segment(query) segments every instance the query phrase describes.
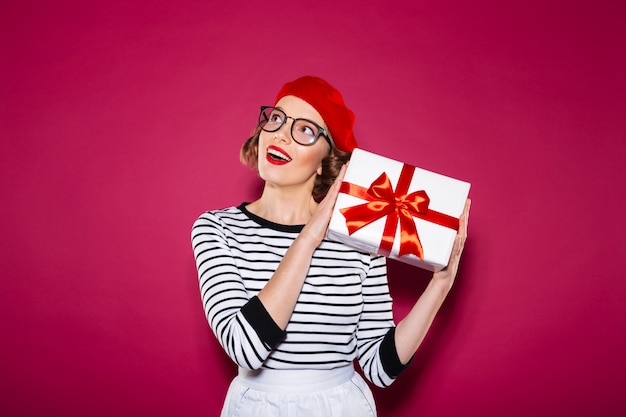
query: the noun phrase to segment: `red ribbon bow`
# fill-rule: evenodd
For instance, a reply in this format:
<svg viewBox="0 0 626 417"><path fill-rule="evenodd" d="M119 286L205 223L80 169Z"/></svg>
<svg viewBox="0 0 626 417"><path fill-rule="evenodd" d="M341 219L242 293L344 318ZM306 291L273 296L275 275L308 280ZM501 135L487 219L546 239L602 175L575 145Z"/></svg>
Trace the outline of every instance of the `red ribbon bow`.
<svg viewBox="0 0 626 417"><path fill-rule="evenodd" d="M423 249L413 217L420 218L455 230L459 229L459 219L429 209L430 199L424 189L407 194L408 190L415 168L404 163L395 192L388 177L384 172L367 188L345 182L341 183L340 192L349 194L369 202L360 205L339 209L345 218L349 234L353 233L361 228L382 217L387 216L384 229L379 248L379 253L388 257L391 252L396 233L398 222L400 223L400 246L398 257L409 254L414 254L423 260Z"/></svg>

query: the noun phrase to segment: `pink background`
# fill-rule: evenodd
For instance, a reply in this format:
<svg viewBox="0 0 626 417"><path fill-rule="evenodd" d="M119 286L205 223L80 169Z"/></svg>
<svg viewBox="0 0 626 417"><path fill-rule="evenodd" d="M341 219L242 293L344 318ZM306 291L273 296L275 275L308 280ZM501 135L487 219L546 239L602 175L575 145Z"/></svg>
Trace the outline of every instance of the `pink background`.
<svg viewBox="0 0 626 417"><path fill-rule="evenodd" d="M469 238L458 281L410 369L389 390L374 389L380 416L487 416L622 415L626 414L625 245L626 73L624 11L619 1L413 1L379 2L323 0L315 2L167 1L13 1L0 5L0 214L0 260L1 414L8 416L107 416L111 415L216 416L235 368L222 353L203 316L189 239L191 224L201 212L256 198L260 186L254 174L238 163L238 149L253 127L259 105L270 103L282 83L307 73L322 76L339 88L357 115L356 134L363 148L471 182L473 202ZM399 317L417 297L429 278L414 268L390 261L390 284Z"/></svg>

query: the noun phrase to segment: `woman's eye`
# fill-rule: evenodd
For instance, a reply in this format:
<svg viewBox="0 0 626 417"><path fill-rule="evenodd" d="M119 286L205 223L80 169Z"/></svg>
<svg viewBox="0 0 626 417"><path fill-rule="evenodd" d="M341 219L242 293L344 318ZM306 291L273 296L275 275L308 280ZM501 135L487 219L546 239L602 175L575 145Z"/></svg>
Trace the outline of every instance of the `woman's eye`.
<svg viewBox="0 0 626 417"><path fill-rule="evenodd" d="M269 117L269 121L275 123L280 123L282 122L282 118L280 114L278 113L271 113Z"/></svg>
<svg viewBox="0 0 626 417"><path fill-rule="evenodd" d="M310 137L315 137L316 133L316 129L312 126L305 124L301 124L298 128L298 129L301 133Z"/></svg>

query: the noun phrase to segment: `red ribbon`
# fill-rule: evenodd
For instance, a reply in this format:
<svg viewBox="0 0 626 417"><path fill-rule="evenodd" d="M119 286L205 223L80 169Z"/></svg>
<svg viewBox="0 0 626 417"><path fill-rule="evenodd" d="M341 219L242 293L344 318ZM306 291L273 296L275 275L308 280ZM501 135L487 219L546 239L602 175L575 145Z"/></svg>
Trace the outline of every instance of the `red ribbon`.
<svg viewBox="0 0 626 417"><path fill-rule="evenodd" d="M429 209L430 199L424 189L407 194L410 183L413 177L415 167L404 164L398 182L395 192L388 177L384 172L367 188L346 182L341 183L340 191L367 201L367 203L351 207L340 209L345 218L349 234L386 215L386 221L378 252L385 256L389 256L391 252L396 233L398 222L400 223L400 247L398 256L413 254L423 260L423 249L413 217L419 218L458 231L460 219Z"/></svg>

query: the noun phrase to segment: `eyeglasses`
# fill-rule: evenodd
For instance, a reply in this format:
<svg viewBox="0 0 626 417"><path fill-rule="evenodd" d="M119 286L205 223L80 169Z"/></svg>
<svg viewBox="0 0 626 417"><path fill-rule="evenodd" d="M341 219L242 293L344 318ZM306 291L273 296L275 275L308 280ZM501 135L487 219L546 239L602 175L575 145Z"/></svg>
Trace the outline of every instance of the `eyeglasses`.
<svg viewBox="0 0 626 417"><path fill-rule="evenodd" d="M301 118L294 118L286 115L284 111L276 107L262 106L260 112L258 123L260 128L267 132L277 132L287 121L288 118L293 120L290 133L294 141L301 145L310 146L316 142L320 135L324 136L328 141L328 134L326 130L314 122Z"/></svg>

